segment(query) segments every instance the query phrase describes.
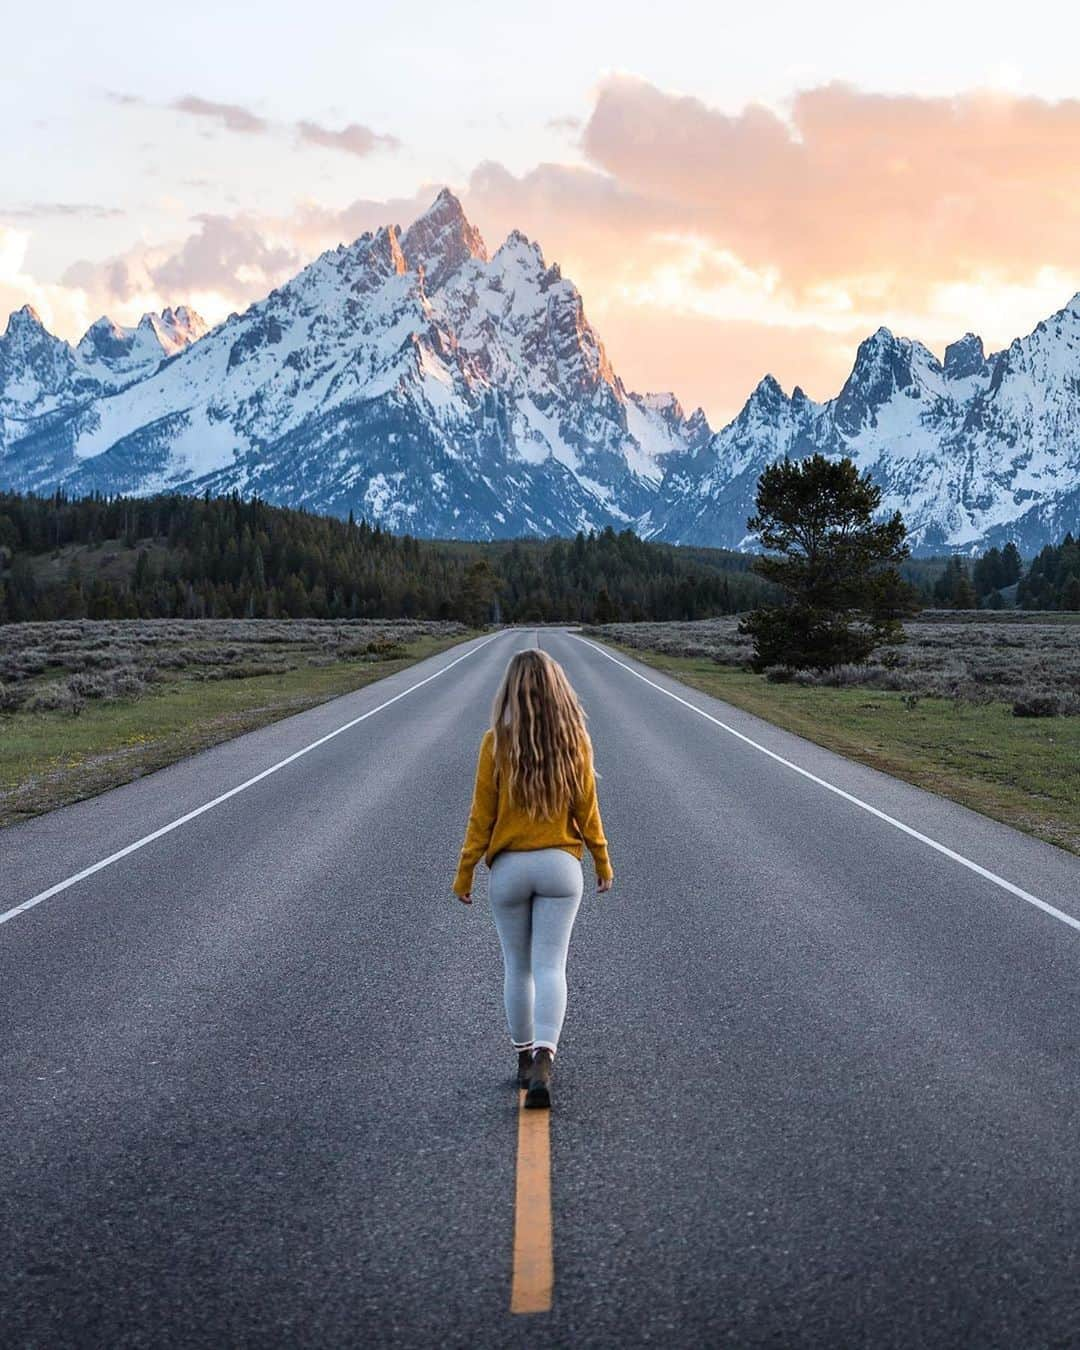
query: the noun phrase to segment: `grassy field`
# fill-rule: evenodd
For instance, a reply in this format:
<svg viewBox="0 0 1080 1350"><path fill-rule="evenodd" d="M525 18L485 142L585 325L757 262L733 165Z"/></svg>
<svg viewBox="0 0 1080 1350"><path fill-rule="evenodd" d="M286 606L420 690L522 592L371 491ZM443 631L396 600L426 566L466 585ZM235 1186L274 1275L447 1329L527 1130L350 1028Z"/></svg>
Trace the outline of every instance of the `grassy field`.
<svg viewBox="0 0 1080 1350"><path fill-rule="evenodd" d="M460 624L412 621L136 621L109 622L80 621L6 626L0 634L0 826L70 803L160 768L198 750L361 687L457 643L472 635Z"/></svg>
<svg viewBox="0 0 1080 1350"><path fill-rule="evenodd" d="M679 680L848 757L941 794L1076 853L1080 850L1080 716L1013 714L1017 702L1045 696L1057 702L1036 707L1080 708L1080 628L1069 615L1058 622L1043 614L1036 621L996 620L974 624L947 619L919 622L896 667L853 668L842 685L772 681L750 671L744 663L749 650L736 637L732 620L679 624L613 625L592 630L600 638ZM899 687L880 687L883 675Z"/></svg>

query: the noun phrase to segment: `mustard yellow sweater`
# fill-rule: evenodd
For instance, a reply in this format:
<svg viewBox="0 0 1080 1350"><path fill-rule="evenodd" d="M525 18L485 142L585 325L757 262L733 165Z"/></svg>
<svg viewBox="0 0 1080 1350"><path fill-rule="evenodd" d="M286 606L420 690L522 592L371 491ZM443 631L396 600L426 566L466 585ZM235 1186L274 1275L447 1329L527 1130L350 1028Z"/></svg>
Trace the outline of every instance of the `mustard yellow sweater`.
<svg viewBox="0 0 1080 1350"><path fill-rule="evenodd" d="M500 852L507 850L527 850L554 847L563 848L580 859L586 844L593 858L598 879L604 880L613 876L600 814L591 752L586 748L578 795L568 806L565 816L549 821L535 820L510 803L506 782L496 782L494 754L494 732L489 729L481 741L472 803L458 868L452 888L459 895L471 892L475 868L482 856L489 867Z"/></svg>

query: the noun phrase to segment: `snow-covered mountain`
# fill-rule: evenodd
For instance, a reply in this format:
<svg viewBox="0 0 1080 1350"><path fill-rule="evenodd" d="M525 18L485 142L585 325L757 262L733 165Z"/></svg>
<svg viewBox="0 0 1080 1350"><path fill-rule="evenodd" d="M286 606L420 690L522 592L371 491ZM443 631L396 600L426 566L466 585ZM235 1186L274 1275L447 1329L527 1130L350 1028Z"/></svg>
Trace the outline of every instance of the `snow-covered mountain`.
<svg viewBox="0 0 1080 1350"><path fill-rule="evenodd" d="M976 551L1013 540L1028 553L1080 526L1080 297L1005 350L987 358L981 339L970 333L948 347L943 362L919 342L897 337L883 327L860 345L852 372L834 400L815 404L797 386L789 398L770 376L761 381L736 419L697 451L671 456L653 519L656 533L675 542L747 547L746 520L751 513L756 480L763 467L781 457L799 458L809 454L848 455L884 488L883 509L902 511L915 552Z"/></svg>
<svg viewBox="0 0 1080 1350"><path fill-rule="evenodd" d="M12 314L0 343L0 482L7 486L22 487L22 460L32 463L38 440L48 441L60 429L105 396L115 394L142 379L207 332L207 326L198 314L184 306L157 314L145 314L135 328L123 328L104 317L95 322L75 347L48 333L34 309L28 305Z"/></svg>
<svg viewBox="0 0 1080 1350"><path fill-rule="evenodd" d="M389 226L325 253L286 284L212 330L184 306L145 318L132 330L100 318L74 348L49 334L29 307L12 315L0 345L0 487L143 493L164 489L254 492L273 502L362 517L417 535L483 538L567 532L610 524L678 542L750 548L745 528L760 470L780 456L849 454L883 484L886 509L903 511L916 551L971 550L1014 538L1026 552L1080 525L1080 298L1002 352L989 356L972 333L950 345L942 362L923 345L881 329L861 344L851 374L836 397L822 404L765 376L735 420L714 435L700 409L687 418L673 394L631 394L616 374L573 286L530 240L515 230L492 255L449 191L404 232Z"/></svg>
<svg viewBox="0 0 1080 1350"><path fill-rule="evenodd" d="M152 373L163 359L177 354L208 331L208 326L197 313L182 305L175 309L167 308L160 314L145 314L135 328L122 327L103 315L87 331L74 350L91 375L97 379L106 391L115 392L137 379Z"/></svg>
<svg viewBox="0 0 1080 1350"><path fill-rule="evenodd" d="M49 336L26 311L14 316L0 347L0 385L13 401L0 444L0 479L9 487L143 493L166 488L257 493L270 501L365 517L413 534L483 538L635 523L655 502L666 456L704 442L711 434L701 411L686 419L672 395L633 395L623 387L585 316L579 292L526 236L513 232L492 257L454 196L446 190L404 234L390 226L329 251L268 297L135 376L139 345L134 336L101 320L73 350ZM32 400L20 396L39 367ZM183 318L169 330L187 333Z"/></svg>

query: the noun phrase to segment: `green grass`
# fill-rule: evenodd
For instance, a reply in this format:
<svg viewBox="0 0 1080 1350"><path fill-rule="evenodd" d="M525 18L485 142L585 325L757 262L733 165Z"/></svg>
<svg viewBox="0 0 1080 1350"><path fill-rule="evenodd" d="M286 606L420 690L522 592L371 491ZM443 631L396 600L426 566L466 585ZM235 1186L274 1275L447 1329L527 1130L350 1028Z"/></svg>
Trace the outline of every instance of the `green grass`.
<svg viewBox="0 0 1080 1350"><path fill-rule="evenodd" d="M174 762L197 751L367 685L467 639L467 634L448 637L423 636L407 643L404 656L375 661L348 660L244 678L204 680L181 675L151 686L138 698L107 702L88 702L77 717L68 712L18 712L0 717L0 827L90 796Z"/></svg>
<svg viewBox="0 0 1080 1350"><path fill-rule="evenodd" d="M903 705L903 694L860 688L804 687L792 684L773 684L758 675L700 658L669 656L620 645L619 650L685 683L829 749L937 793L1071 851L1080 852L1080 717L1035 719L1015 718L1006 703L975 705L961 701L923 696L912 709Z"/></svg>

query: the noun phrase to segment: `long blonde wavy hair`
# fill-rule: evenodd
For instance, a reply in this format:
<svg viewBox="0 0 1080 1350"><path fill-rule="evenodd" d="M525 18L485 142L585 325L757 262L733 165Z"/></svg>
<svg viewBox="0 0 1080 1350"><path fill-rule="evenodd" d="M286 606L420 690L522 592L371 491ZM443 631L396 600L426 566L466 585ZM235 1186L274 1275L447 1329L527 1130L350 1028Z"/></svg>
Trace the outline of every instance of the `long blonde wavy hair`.
<svg viewBox="0 0 1080 1350"><path fill-rule="evenodd" d="M582 751L591 756L591 743L586 726L586 715L561 665L545 651L530 648L512 655L492 705L492 722L496 770L506 778L510 800L532 819L551 820L563 813L577 790L583 762Z"/></svg>

